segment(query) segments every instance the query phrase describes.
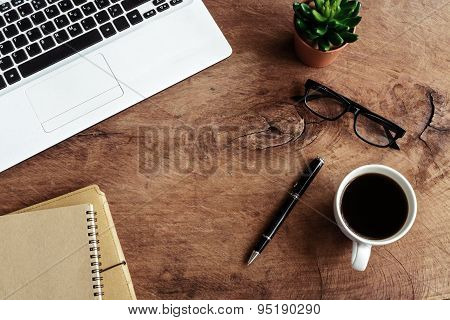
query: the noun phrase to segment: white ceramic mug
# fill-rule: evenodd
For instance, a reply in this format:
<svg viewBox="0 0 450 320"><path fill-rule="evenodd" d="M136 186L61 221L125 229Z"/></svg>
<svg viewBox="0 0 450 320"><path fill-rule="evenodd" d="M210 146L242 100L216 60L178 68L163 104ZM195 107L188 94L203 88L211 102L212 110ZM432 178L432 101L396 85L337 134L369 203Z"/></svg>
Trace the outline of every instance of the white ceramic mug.
<svg viewBox="0 0 450 320"><path fill-rule="evenodd" d="M352 266L355 270L362 271L366 269L370 256L372 246L379 246L392 243L403 237L411 228L415 219L417 211L417 200L413 189L411 185L405 177L395 170L383 165L373 164L360 167L352 171L344 178L339 187L335 196L334 205L334 213L337 224L346 236L353 241L352 258ZM402 189L408 201L408 215L405 223L401 229L395 234L385 239L378 240L368 239L354 232L346 223L342 215L341 208L342 198L348 184L358 177L370 173L382 174L394 180Z"/></svg>

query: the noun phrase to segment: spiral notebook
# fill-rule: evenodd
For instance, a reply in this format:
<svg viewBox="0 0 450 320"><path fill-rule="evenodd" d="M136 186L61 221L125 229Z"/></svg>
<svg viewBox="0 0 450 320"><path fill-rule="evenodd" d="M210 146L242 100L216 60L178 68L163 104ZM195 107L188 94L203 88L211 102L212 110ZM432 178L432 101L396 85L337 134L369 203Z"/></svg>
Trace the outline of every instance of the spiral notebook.
<svg viewBox="0 0 450 320"><path fill-rule="evenodd" d="M98 230L97 240L99 240L100 250L101 274L103 289L102 300L135 300L136 297L127 262L119 240L106 196L97 185L92 185L34 205L17 211L11 214L20 214L64 207L74 206L86 203L92 204L95 212L97 212L97 222Z"/></svg>
<svg viewBox="0 0 450 320"><path fill-rule="evenodd" d="M96 214L91 203L73 206L4 216L0 216L0 256L3 260L0 264L0 298L5 299L101 299L103 294L101 281L97 233Z"/></svg>

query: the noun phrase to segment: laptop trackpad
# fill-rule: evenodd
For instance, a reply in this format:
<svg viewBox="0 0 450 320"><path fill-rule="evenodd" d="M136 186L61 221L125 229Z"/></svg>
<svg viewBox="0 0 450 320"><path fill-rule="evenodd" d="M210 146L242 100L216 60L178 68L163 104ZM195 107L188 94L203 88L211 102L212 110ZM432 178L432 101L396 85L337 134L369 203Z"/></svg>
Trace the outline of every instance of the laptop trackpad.
<svg viewBox="0 0 450 320"><path fill-rule="evenodd" d="M88 60L84 59L76 65L62 71L46 79L34 86L27 89L26 93L31 104L45 132L50 132L90 112L107 104L123 95L123 91L105 59L103 55L99 54Z"/></svg>

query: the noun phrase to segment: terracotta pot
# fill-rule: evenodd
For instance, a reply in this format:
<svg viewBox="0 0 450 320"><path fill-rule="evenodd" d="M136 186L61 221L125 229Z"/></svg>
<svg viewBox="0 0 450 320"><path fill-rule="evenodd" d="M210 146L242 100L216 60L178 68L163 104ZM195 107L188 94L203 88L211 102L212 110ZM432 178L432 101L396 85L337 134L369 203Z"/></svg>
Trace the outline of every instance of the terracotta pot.
<svg viewBox="0 0 450 320"><path fill-rule="evenodd" d="M299 59L305 64L309 66L318 68L327 66L333 62L344 48L348 45L348 43L336 49L331 50L326 52L313 48L298 35L294 26L294 41L295 51Z"/></svg>

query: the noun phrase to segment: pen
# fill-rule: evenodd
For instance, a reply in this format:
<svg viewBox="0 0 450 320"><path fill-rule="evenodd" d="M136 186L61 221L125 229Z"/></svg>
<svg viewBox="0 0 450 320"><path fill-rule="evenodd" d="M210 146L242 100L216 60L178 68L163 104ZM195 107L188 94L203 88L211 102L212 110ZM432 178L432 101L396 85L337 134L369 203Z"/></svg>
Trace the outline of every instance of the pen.
<svg viewBox="0 0 450 320"><path fill-rule="evenodd" d="M262 235L259 241L255 247L248 261L248 266L257 258L272 239L284 221L295 206L299 199L303 194L314 179L324 164L324 160L317 156L310 164L307 169L303 173L298 181L294 186L288 197L272 221L268 229Z"/></svg>

